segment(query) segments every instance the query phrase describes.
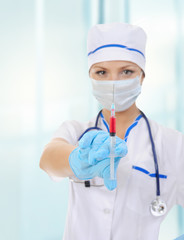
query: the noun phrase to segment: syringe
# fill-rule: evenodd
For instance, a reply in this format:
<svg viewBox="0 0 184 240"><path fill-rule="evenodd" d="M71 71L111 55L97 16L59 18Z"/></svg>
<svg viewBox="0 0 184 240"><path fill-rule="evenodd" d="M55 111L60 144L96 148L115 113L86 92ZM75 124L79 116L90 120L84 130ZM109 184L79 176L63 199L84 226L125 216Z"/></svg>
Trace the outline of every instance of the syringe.
<svg viewBox="0 0 184 240"><path fill-rule="evenodd" d="M111 108L110 126L110 179L115 179L114 172L114 162L115 154L116 138L116 123L115 112L115 108L114 103L112 103Z"/></svg>

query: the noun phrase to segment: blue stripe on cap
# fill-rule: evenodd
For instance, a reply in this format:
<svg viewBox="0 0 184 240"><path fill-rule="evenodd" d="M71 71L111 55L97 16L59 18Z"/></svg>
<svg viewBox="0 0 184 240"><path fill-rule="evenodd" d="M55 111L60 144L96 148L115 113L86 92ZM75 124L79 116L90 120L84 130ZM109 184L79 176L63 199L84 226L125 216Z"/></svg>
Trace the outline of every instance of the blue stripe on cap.
<svg viewBox="0 0 184 240"><path fill-rule="evenodd" d="M97 51L103 48L112 47L116 47L123 48L130 51L134 51L139 53L145 58L144 54L140 51L136 49L132 48L128 48L127 46L118 44L106 44L108 45L103 45L88 53L88 56L90 56L90 55L95 53Z"/></svg>

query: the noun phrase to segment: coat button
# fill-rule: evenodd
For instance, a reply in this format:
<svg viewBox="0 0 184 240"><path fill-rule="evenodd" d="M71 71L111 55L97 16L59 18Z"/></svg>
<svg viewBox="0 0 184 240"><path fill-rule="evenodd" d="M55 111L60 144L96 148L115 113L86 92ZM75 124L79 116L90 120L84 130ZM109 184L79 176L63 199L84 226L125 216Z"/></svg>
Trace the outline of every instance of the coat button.
<svg viewBox="0 0 184 240"><path fill-rule="evenodd" d="M112 211L108 208L105 208L104 211L105 214L108 214Z"/></svg>

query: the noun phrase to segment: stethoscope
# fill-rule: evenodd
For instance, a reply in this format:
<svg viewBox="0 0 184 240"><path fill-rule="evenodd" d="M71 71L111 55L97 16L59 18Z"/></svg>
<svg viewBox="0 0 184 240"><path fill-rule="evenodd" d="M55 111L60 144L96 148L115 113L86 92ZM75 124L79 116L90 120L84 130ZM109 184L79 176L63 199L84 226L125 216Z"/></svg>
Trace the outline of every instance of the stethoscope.
<svg viewBox="0 0 184 240"><path fill-rule="evenodd" d="M155 170L156 174L156 198L151 202L150 207L151 214L154 216L160 216L164 215L167 211L167 207L165 202L161 199L160 195L160 184L159 173L159 169L158 165L157 156L153 139L150 125L148 120L145 114L141 111L140 111L143 118L145 119L147 126L149 134L150 142L151 142L152 150L154 161ZM78 142L83 136L83 135L89 131L94 130L102 130L102 129L98 127L98 125L99 119L102 113L102 109L98 114L96 119L95 126L93 127L91 127L85 130L81 136L79 137ZM85 187L90 187L90 181L85 181ZM99 186L101 186L100 184Z"/></svg>

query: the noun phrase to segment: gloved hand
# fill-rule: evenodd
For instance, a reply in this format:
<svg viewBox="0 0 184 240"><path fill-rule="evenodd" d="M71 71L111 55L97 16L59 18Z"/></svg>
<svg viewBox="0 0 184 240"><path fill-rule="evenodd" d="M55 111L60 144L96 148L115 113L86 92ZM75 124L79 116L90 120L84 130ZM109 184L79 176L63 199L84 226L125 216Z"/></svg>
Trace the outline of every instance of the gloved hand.
<svg viewBox="0 0 184 240"><path fill-rule="evenodd" d="M127 147L125 141L116 136L116 142L115 155L116 155L114 164L115 170L115 180L110 180L110 138L109 133L99 130L101 131L93 130L95 131L90 131L85 134L84 135L79 142L79 146L70 153L69 159L69 163L73 171L77 178L84 180L91 179L97 176L103 178L105 186L110 190L114 190L117 186L116 174L118 165L121 158L127 154Z"/></svg>

